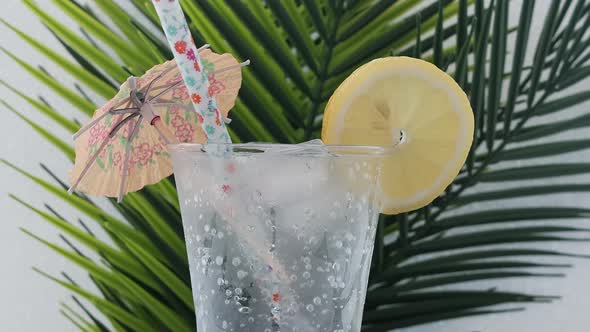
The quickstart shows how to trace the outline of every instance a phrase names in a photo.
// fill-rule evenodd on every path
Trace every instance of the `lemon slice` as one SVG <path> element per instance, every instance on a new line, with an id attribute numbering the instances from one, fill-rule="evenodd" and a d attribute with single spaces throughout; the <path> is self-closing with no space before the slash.
<path id="1" fill-rule="evenodd" d="M 473 115 L 468 98 L 456 82 L 447 74 L 428 62 L 408 57 L 388 57 L 374 60 L 358 68 L 336 89 L 325 109 L 321 139 L 327 144 L 397 146 L 394 153 L 385 159 L 381 187 L 384 213 L 391 214 L 405 212 L 419 208 L 431 202 L 449 185 L 461 169 L 470 148 L 473 136 Z"/>

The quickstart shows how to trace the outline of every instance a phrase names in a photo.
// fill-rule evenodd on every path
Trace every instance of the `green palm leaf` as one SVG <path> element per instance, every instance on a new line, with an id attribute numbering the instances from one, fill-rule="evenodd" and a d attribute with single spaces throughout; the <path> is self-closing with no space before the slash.
<path id="1" fill-rule="evenodd" d="M 434 202 L 423 209 L 396 216 L 382 216 L 378 227 L 364 321 L 366 331 L 379 331 L 447 319 L 502 312 L 517 314 L 526 304 L 551 302 L 554 296 L 506 292 L 502 290 L 463 289 L 468 282 L 481 280 L 496 281 L 501 279 L 559 277 L 569 265 L 555 263 L 567 258 L 587 256 L 538 249 L 533 244 L 551 241 L 588 241 L 586 226 L 568 227 L 566 220 L 587 218 L 590 211 L 579 206 L 558 206 L 498 208 L 468 212 L 458 209 L 489 201 L 511 201 L 526 197 L 590 191 L 589 183 L 526 183 L 532 181 L 587 173 L 590 168 L 587 163 L 564 163 L 553 157 L 590 148 L 588 137 L 566 139 L 557 134 L 590 126 L 590 114 L 578 114 L 565 120 L 545 121 L 547 115 L 568 114 L 568 109 L 590 99 L 590 91 L 567 91 L 590 76 L 590 38 L 584 33 L 590 25 L 590 1 L 552 1 L 539 38 L 528 48 L 535 1 L 524 0 L 519 7 L 506 0 L 487 2 L 480 0 L 401 0 L 333 1 L 329 0 L 241 1 L 182 0 L 182 4 L 198 44 L 209 43 L 216 52 L 230 52 L 242 59 L 252 59 L 252 65 L 244 70 L 242 91 L 233 111 L 230 129 L 234 141 L 271 141 L 293 143 L 320 136 L 323 107 L 336 87 L 357 67 L 377 57 L 395 54 L 419 56 L 448 71 L 468 93 L 476 121 L 474 143 L 465 168 L 451 186 Z M 194 313 L 179 208 L 173 183 L 169 179 L 128 196 L 123 204 L 113 204 L 122 217 L 108 215 L 84 196 L 69 196 L 57 176 L 58 186 L 4 161 L 2 162 L 69 204 L 106 231 L 113 245 L 107 245 L 82 228 L 66 222 L 50 209 L 51 214 L 17 200 L 62 231 L 71 251 L 42 239 L 36 238 L 88 271 L 99 292 L 94 294 L 68 281 L 45 275 L 89 302 L 109 320 L 106 325 L 87 313 L 85 317 L 65 305 L 60 312 L 82 331 L 180 331 L 194 328 Z M 163 34 L 153 32 L 159 21 L 149 0 L 131 0 L 139 13 L 147 19 L 147 27 L 113 1 L 95 1 L 103 15 L 96 15 L 74 1 L 58 0 L 52 1 L 82 27 L 82 36 L 51 17 L 43 4 L 22 0 L 56 37 L 75 61 L 70 61 L 6 20 L 0 21 L 49 59 L 55 62 L 89 91 L 108 99 L 131 72 L 139 74 L 172 55 L 163 44 Z M 69 88 L 55 78 L 4 50 L 13 60 L 83 114 L 90 114 L 96 106 L 78 90 Z M 5 86 L 71 134 L 78 124 L 1 80 Z M 3 103 L 72 160 L 72 148 L 19 111 Z M 515 181 L 525 181 L 524 186 L 484 190 L 480 183 L 510 184 Z M 516 161 L 534 161 L 538 158 L 553 158 L 551 162 L 514 167 Z M 86 250 L 98 253 L 102 261 L 94 263 L 81 253 Z M 507 19 L 514 10 L 520 15 L 513 29 Z M 93 40 L 98 40 L 115 59 L 96 46 Z M 73 247 L 69 238 L 78 240 L 82 248 Z M 117 30 L 97 17 L 110 19 Z M 503 244 L 518 245 L 518 249 L 506 249 Z M 514 31 L 515 42 L 507 37 Z M 533 140 L 544 138 L 543 145 Z"/>

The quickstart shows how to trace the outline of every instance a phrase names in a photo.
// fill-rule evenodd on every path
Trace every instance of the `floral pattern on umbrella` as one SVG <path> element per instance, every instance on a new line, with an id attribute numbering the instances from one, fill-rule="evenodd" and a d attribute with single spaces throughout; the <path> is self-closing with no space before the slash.
<path id="1" fill-rule="evenodd" d="M 89 194 L 118 197 L 121 189 L 123 193 L 139 190 L 145 185 L 155 183 L 172 173 L 172 167 L 166 147 L 166 139 L 148 122 L 139 122 L 135 119 L 128 119 L 134 106 L 130 95 L 132 91 L 127 81 L 121 85 L 119 92 L 101 108 L 97 109 L 92 119 L 76 136 L 75 146 L 76 152 L 76 162 L 70 173 L 70 179 L 76 189 Z M 192 109 L 192 104 L 197 98 L 189 95 L 175 61 L 173 60 L 152 68 L 141 77 L 135 80 L 135 90 L 144 100 L 149 101 L 155 116 L 162 120 L 161 125 L 174 142 L 206 143 L 206 136 L 201 126 L 202 117 Z M 201 53 L 208 69 L 209 81 L 218 81 L 215 92 L 219 101 L 220 117 L 227 118 L 229 111 L 234 105 L 241 83 L 241 66 L 234 57 L 228 54 L 216 54 L 206 48 Z M 129 140 L 136 126 L 137 131 L 129 148 L 129 156 L 125 158 Z M 120 188 L 123 181 L 125 188 Z"/>

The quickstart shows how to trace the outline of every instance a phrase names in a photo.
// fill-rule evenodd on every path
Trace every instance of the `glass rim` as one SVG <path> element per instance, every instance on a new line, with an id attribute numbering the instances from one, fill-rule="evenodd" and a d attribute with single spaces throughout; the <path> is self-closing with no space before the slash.
<path id="1" fill-rule="evenodd" d="M 284 148 L 286 152 L 292 152 L 287 149 L 299 145 L 297 144 L 273 143 L 206 143 L 202 144 L 198 143 L 176 143 L 166 145 L 171 152 L 201 152 L 205 153 L 207 147 L 230 147 L 234 150 L 245 153 L 260 153 L 270 149 Z M 311 150 L 315 150 L 338 154 L 363 156 L 384 156 L 392 154 L 396 150 L 396 145 L 388 146 L 366 145 L 331 145 L 333 144 L 321 145 L 308 145 L 305 147 Z"/>

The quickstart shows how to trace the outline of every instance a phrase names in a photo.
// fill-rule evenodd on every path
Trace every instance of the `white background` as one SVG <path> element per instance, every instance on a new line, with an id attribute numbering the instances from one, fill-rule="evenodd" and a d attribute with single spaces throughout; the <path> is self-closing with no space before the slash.
<path id="1" fill-rule="evenodd" d="M 74 221 L 78 215 L 54 197 L 42 191 L 38 186 L 4 166 L 0 166 L 0 258 L 0 330 L 9 332 L 32 331 L 77 331 L 59 313 L 59 302 L 72 303 L 67 292 L 52 282 L 33 272 L 30 266 L 37 266 L 54 275 L 66 270 L 76 281 L 88 286 L 85 273 L 19 231 L 19 227 L 24 227 L 49 240 L 59 242 L 56 230 L 27 209 L 7 197 L 9 192 L 40 208 L 45 202 L 56 208 L 68 219 Z M 575 264 L 575 268 L 567 270 L 567 278 L 529 281 L 523 280 L 504 281 L 501 285 L 504 289 L 563 295 L 563 299 L 553 305 L 530 305 L 524 313 L 470 318 L 411 328 L 404 330 L 413 332 L 424 331 L 521 331 L 552 332 L 556 331 L 581 332 L 588 331 L 590 324 L 588 310 L 590 294 L 590 262 L 576 260 L 566 262 Z M 63 155 L 33 131 L 19 118 L 0 105 L 0 156 L 37 175 L 48 178 L 39 166 L 40 160 L 61 177 L 65 178 L 70 164 Z M 4 54 L 0 54 L 0 78 L 30 95 L 41 95 L 63 114 L 85 120 L 69 105 L 28 75 Z M 58 42 L 26 8 L 19 0 L 3 0 L 0 17 L 64 54 Z M 55 65 L 31 48 L 5 27 L 0 26 L 0 45 L 34 65 L 41 64 L 62 82 L 72 87 L 73 80 Z M 69 135 L 34 110 L 17 96 L 0 86 L 0 98 L 7 102 L 65 140 L 70 140 Z M 74 28 L 75 24 L 47 0 L 37 0 L 39 4 L 57 19 Z M 555 201 L 568 205 L 587 205 L 589 195 L 559 195 Z M 550 1 L 537 1 L 536 21 L 533 26 L 533 35 L 538 35 L 543 14 Z M 587 245 L 553 245 L 554 248 L 588 254 L 590 249 Z M 562 160 L 588 161 L 590 156 L 586 152 L 566 155 Z M 568 114 L 587 112 L 590 104 L 586 103 L 573 110 L 569 110 Z M 520 1 L 512 1 L 512 6 L 520 6 Z M 533 204 L 533 199 L 520 204 Z M 589 85 L 586 80 L 583 84 L 587 90 Z M 512 22 L 518 18 L 514 15 Z"/>

